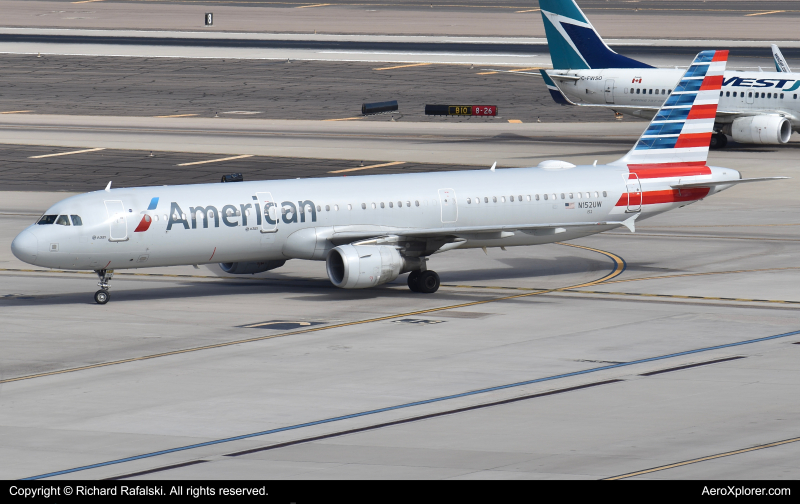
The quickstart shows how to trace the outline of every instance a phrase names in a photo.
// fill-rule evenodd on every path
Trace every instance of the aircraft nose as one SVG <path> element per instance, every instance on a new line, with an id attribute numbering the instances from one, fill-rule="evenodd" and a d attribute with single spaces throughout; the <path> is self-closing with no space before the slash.
<path id="1" fill-rule="evenodd" d="M 38 253 L 38 241 L 35 235 L 29 230 L 25 230 L 18 235 L 12 242 L 11 247 L 12 253 L 20 260 L 29 264 L 34 264 Z"/>

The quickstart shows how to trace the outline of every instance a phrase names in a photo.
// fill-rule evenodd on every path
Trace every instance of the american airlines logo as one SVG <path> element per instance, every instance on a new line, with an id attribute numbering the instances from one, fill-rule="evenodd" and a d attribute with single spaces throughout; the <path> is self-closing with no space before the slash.
<path id="1" fill-rule="evenodd" d="M 279 207 L 274 203 L 269 203 L 265 205 L 262 212 L 261 206 L 258 202 L 237 205 L 229 204 L 225 205 L 220 209 L 212 205 L 190 207 L 187 215 L 177 202 L 171 202 L 170 213 L 168 218 L 167 231 L 171 230 L 174 225 L 182 225 L 184 229 L 208 228 L 212 223 L 215 228 L 220 227 L 220 222 L 227 227 L 233 227 L 253 225 L 252 218 L 255 218 L 255 225 L 262 226 L 262 217 L 266 224 L 276 225 L 280 219 L 284 224 L 305 223 L 308 217 L 312 223 L 317 221 L 316 207 L 312 201 L 306 200 L 295 203 L 288 201 L 282 202 Z M 279 214 L 275 211 L 270 211 L 273 207 L 280 210 Z M 248 218 L 252 208 L 254 215 Z"/>

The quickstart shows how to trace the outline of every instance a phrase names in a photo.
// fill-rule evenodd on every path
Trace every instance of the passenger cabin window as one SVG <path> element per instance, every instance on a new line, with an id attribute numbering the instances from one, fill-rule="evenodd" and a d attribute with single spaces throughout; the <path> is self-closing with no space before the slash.
<path id="1" fill-rule="evenodd" d="M 737 93 L 735 90 L 733 93 L 733 97 L 737 97 Z"/>
<path id="2" fill-rule="evenodd" d="M 630 91 L 631 94 L 634 94 L 634 88 L 631 88 Z"/>
<path id="3" fill-rule="evenodd" d="M 540 200 L 540 198 L 538 194 L 535 195 L 535 200 L 538 201 Z"/>
<path id="4" fill-rule="evenodd" d="M 466 200 L 467 204 L 471 204 L 471 198 L 467 197 Z"/>
<path id="5" fill-rule="evenodd" d="M 649 89 L 649 94 L 653 94 L 653 89 Z"/>
<path id="6" fill-rule="evenodd" d="M 544 200 L 548 200 L 548 194 L 544 194 Z"/>
<path id="7" fill-rule="evenodd" d="M 640 94 L 640 89 L 637 88 L 636 90 L 636 94 Z"/>
<path id="8" fill-rule="evenodd" d="M 730 97 L 731 96 L 731 92 L 729 91 L 726 92 L 726 97 Z"/>
<path id="9" fill-rule="evenodd" d="M 784 93 L 781 93 L 780 96 L 781 99 L 784 99 Z"/>
<path id="10" fill-rule="evenodd" d="M 497 197 L 492 197 L 493 202 L 496 203 L 497 203 Z"/>
<path id="11" fill-rule="evenodd" d="M 43 215 L 37 223 L 37 224 L 42 225 L 47 225 L 52 224 L 56 221 L 57 215 Z"/>
<path id="12" fill-rule="evenodd" d="M 82 219 L 77 215 L 71 215 L 72 224 L 75 226 L 82 226 Z"/>
<path id="13" fill-rule="evenodd" d="M 603 191 L 603 197 L 607 197 L 607 191 Z"/>
<path id="14" fill-rule="evenodd" d="M 56 219 L 55 224 L 59 225 L 68 226 L 70 225 L 69 219 L 67 215 L 61 215 Z"/>
<path id="15" fill-rule="evenodd" d="M 419 207 L 419 205 L 420 205 L 418 200 L 415 200 L 415 206 Z"/>
<path id="16" fill-rule="evenodd" d="M 513 195 L 512 195 L 509 197 L 510 201 L 510 202 L 514 202 L 515 200 Z"/>

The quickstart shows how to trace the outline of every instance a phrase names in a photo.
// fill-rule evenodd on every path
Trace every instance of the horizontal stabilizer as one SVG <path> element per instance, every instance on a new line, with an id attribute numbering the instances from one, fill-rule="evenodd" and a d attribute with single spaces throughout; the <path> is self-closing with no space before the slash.
<path id="1" fill-rule="evenodd" d="M 791 178 L 789 177 L 763 177 L 759 178 L 752 178 L 744 179 L 726 180 L 702 182 L 695 182 L 682 184 L 680 183 L 671 185 L 671 187 L 676 189 L 685 188 L 692 188 L 709 187 L 723 185 L 730 185 L 744 183 L 757 182 Z"/>

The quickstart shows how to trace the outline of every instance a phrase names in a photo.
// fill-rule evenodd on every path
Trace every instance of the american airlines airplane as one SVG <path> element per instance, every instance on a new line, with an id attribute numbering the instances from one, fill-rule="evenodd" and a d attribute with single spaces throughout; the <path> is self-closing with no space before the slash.
<path id="1" fill-rule="evenodd" d="M 652 119 L 666 97 L 672 92 L 683 73 L 683 69 L 656 68 L 616 53 L 607 46 L 574 0 L 540 0 L 540 6 L 554 70 L 540 71 L 554 100 L 562 104 L 612 108 L 615 112 Z M 777 72 L 727 71 L 724 75 L 711 144 L 711 148 L 722 148 L 728 143 L 727 135 L 737 142 L 747 144 L 784 144 L 788 142 L 794 128 L 800 127 L 800 74 L 792 73 L 777 47 L 772 45 Z"/>
<path id="2" fill-rule="evenodd" d="M 728 51 L 701 51 L 629 154 L 607 165 L 576 166 L 564 161 L 545 161 L 533 168 L 452 172 L 111 189 L 75 196 L 55 204 L 35 223 L 20 233 L 11 244 L 12 253 L 23 262 L 50 268 L 96 271 L 100 279 L 94 301 L 104 305 L 109 299 L 109 282 L 115 269 L 217 263 L 229 274 L 251 274 L 278 268 L 289 259 L 325 260 L 329 278 L 335 286 L 348 289 L 373 287 L 393 280 L 408 271 L 408 285 L 413 292 L 431 293 L 439 289 L 439 275 L 426 267 L 430 255 L 454 249 L 535 245 L 575 239 L 623 226 L 635 231 L 634 221 L 687 205 L 739 183 L 768 179 L 743 179 L 737 170 L 707 166 L 706 159 Z"/>

